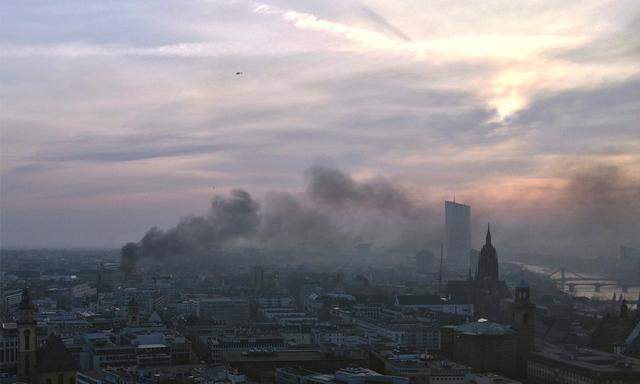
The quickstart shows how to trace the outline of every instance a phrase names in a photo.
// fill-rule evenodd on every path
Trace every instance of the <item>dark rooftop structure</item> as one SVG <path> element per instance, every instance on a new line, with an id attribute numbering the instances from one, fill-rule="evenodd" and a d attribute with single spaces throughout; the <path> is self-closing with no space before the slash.
<path id="1" fill-rule="evenodd" d="M 66 347 L 60 338 L 52 333 L 48 337 L 46 345 L 42 349 L 38 351 L 38 359 L 39 363 L 38 368 L 41 373 L 49 372 L 59 372 L 72 371 L 77 369 L 75 362 L 71 353 Z"/>
<path id="2" fill-rule="evenodd" d="M 456 326 L 451 326 L 457 334 L 474 335 L 515 335 L 516 331 L 510 326 L 492 322 L 486 321 L 480 321 L 463 324 Z"/>
<path id="3" fill-rule="evenodd" d="M 560 346 L 547 345 L 538 351 L 532 352 L 528 360 L 527 369 L 528 377 L 534 384 L 558 383 L 565 382 L 561 379 L 568 375 L 575 377 L 581 382 L 590 382 L 595 384 L 612 382 L 621 383 L 640 383 L 640 360 L 631 358 L 616 354 L 590 349 L 578 348 L 572 345 Z"/>

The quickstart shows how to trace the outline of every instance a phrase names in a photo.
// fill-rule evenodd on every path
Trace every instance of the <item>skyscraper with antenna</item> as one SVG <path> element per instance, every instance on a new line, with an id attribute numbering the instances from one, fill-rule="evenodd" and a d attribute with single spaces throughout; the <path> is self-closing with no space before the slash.
<path id="1" fill-rule="evenodd" d="M 467 205 L 456 202 L 454 198 L 454 201 L 445 201 L 445 240 L 446 260 L 447 264 L 457 269 L 468 270 L 471 247 L 470 216 L 471 207 Z"/>

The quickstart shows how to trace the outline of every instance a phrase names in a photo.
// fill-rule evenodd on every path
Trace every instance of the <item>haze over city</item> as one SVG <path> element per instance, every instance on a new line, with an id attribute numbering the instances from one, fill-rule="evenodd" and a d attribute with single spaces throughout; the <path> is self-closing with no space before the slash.
<path id="1" fill-rule="evenodd" d="M 619 244 L 632 244 L 640 231 L 640 137 L 637 123 L 640 119 L 639 14 L 636 1 L 529 2 L 516 6 L 508 2 L 490 1 L 464 6 L 448 2 L 318 1 L 184 1 L 172 3 L 124 2 L 79 3 L 63 1 L 50 3 L 8 2 L 2 3 L 2 244 L 13 247 L 113 247 L 139 238 L 152 226 L 168 229 L 186 214 L 204 214 L 214 193 L 225 195 L 232 189 L 243 188 L 261 203 L 272 191 L 304 195 L 308 178 L 304 174 L 313 167 L 333 168 L 360 183 L 382 178 L 434 215 L 429 222 L 442 224 L 441 201 L 452 198 L 475 206 L 474 239 L 480 240 L 486 220 L 503 229 L 505 245 L 515 251 L 571 254 L 616 252 Z"/>
<path id="2" fill-rule="evenodd" d="M 640 384 L 640 3 L 636 0 L 561 1 L 323 0 L 24 1 L 4 0 L 0 10 L 0 384 Z"/>

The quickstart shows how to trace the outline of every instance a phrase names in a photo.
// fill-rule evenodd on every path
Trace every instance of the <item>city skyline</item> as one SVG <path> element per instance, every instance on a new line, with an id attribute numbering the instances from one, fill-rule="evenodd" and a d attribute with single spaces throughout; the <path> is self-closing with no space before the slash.
<path id="1" fill-rule="evenodd" d="M 639 0 L 481 0 L 461 2 L 441 0 L 58 0 L 0 0 L 0 384 L 639 384 L 640 380 L 640 4 Z"/>
<path id="2" fill-rule="evenodd" d="M 572 250 L 562 237 L 631 245 L 638 228 L 640 141 L 637 129 L 640 90 L 636 28 L 640 13 L 634 1 L 564 3 L 532 2 L 516 8 L 501 0 L 465 7 L 444 3 L 405 2 L 391 6 L 384 2 L 190 1 L 157 6 L 142 2 L 85 3 L 59 2 L 33 7 L 23 2 L 3 2 L 2 51 L 2 244 L 7 246 L 112 247 L 140 237 L 151 227 L 171 228 L 181 216 L 204 212 L 213 194 L 243 187 L 261 203 L 271 191 L 304 194 L 305 171 L 317 165 L 336 168 L 360 182 L 381 177 L 403 187 L 413 199 L 433 210 L 454 194 L 475 207 L 479 218 L 514 230 L 509 235 L 544 253 L 583 253 L 593 246 Z M 557 214 L 568 206 L 571 213 L 562 226 L 581 227 L 539 247 L 537 239 L 556 235 L 558 229 L 543 230 L 566 216 Z"/>

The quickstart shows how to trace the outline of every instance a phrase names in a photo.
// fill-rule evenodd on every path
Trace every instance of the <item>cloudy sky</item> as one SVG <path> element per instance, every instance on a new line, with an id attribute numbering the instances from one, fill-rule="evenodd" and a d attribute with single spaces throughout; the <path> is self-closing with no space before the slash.
<path id="1" fill-rule="evenodd" d="M 479 216 L 506 221 L 531 215 L 557 216 L 571 187 L 584 180 L 620 186 L 622 199 L 639 197 L 640 161 L 640 6 L 638 1 L 425 1 L 340 0 L 190 1 L 5 1 L 0 3 L 1 169 L 2 246 L 113 246 L 139 238 L 151 226 L 169 227 L 183 214 L 204 212 L 213 193 L 243 186 L 258 197 L 271 190 L 302 191 L 304 170 L 317 165 L 339 168 L 359 180 L 381 176 L 403 185 L 417 199 L 433 205 L 453 196 L 472 205 Z"/>

